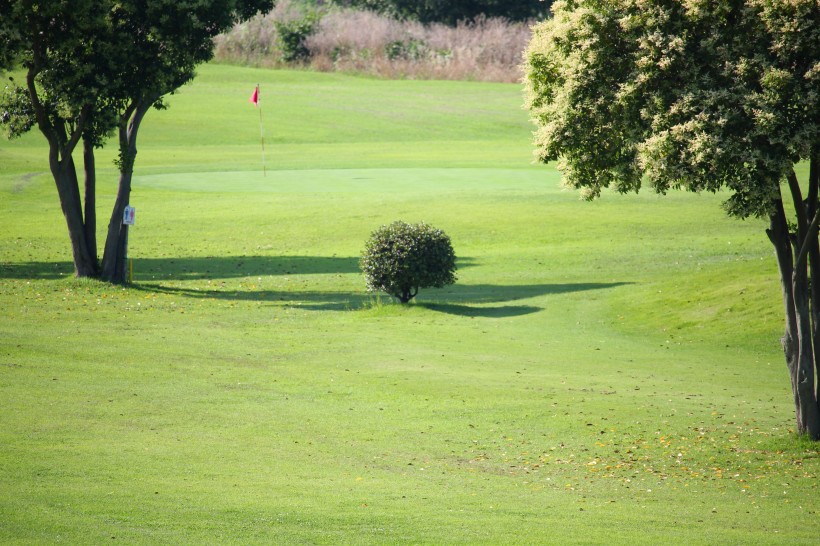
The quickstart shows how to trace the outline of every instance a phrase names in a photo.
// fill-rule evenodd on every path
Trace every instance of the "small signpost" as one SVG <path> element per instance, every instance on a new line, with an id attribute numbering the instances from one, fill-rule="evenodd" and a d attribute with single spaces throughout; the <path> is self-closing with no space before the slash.
<path id="1" fill-rule="evenodd" d="M 124 211 L 123 220 L 123 224 L 128 226 L 135 225 L 135 208 L 129 205 L 125 207 Z"/>
<path id="2" fill-rule="evenodd" d="M 128 257 L 128 236 L 129 230 L 128 226 L 132 226 L 135 225 L 135 208 L 129 205 L 125 207 L 123 215 L 123 224 L 126 230 L 125 235 L 124 264 L 127 274 L 127 282 L 130 284 L 133 280 L 133 266 L 132 262 Z"/>

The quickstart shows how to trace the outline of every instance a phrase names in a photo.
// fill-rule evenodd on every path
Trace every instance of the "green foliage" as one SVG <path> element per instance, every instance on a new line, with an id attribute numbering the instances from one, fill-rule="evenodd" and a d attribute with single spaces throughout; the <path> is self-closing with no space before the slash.
<path id="1" fill-rule="evenodd" d="M 211 59 L 213 51 L 212 38 L 235 22 L 272 6 L 273 0 L 160 0 L 138 1 L 84 0 L 31 4 L 23 0 L 0 0 L 0 37 L 9 36 L 0 58 L 0 67 L 7 67 L 13 59 L 27 69 L 27 81 L 21 86 L 6 93 L 0 105 L 5 107 L 2 122 L 15 124 L 10 130 L 18 133 L 32 128 L 35 109 L 40 109 L 40 124 L 47 137 L 63 144 L 77 131 L 99 143 L 121 120 L 116 119 L 135 101 L 155 102 L 193 78 L 196 65 Z M 29 106 L 20 105 L 27 93 Z M 32 120 L 22 122 L 24 115 L 30 115 Z"/>
<path id="2" fill-rule="evenodd" d="M 554 18 L 538 25 L 526 55 L 528 106 L 538 127 L 536 138 L 539 158 L 544 162 L 559 160 L 568 186 L 581 189 L 591 199 L 610 186 L 622 192 L 639 190 L 645 177 L 660 194 L 674 188 L 711 192 L 728 187 L 733 193 L 726 205 L 729 214 L 741 217 L 768 215 L 778 197 L 779 183 L 798 160 L 807 159 L 820 140 L 820 98 L 816 92 L 820 79 L 820 15 L 813 0 L 786 2 L 755 0 L 743 3 L 722 3 L 621 0 L 610 2 L 587 1 L 554 3 Z"/>
<path id="3" fill-rule="evenodd" d="M 0 97 L 0 125 L 6 126 L 8 138 L 16 138 L 29 131 L 35 123 L 34 113 L 29 96 L 25 89 L 17 85 L 16 86 L 12 80 L 11 85 L 7 85 Z"/>
<path id="4" fill-rule="evenodd" d="M 0 0 L 0 30 L 0 60 L 0 70 L 13 68 L 19 60 L 20 47 L 22 40 L 22 33 L 20 28 L 15 25 L 8 23 L 17 19 L 20 13 L 25 7 L 18 2 L 13 0 Z"/>
<path id="5" fill-rule="evenodd" d="M 455 283 L 456 258 L 450 239 L 444 232 L 424 223 L 410 224 L 400 221 L 396 221 L 389 225 L 383 226 L 372 233 L 360 260 L 360 266 L 366 278 L 368 288 L 373 291 L 383 291 L 406 303 L 418 294 L 418 289 L 432 287 L 438 288 Z"/>
<path id="6" fill-rule="evenodd" d="M 286 62 L 297 62 L 309 59 L 310 55 L 310 51 L 306 44 L 307 38 L 314 32 L 319 21 L 319 16 L 314 12 L 310 12 L 300 18 L 289 21 L 274 21 L 274 25 L 277 33 L 277 44 L 281 52 L 282 60 Z"/>
<path id="7" fill-rule="evenodd" d="M 196 65 L 211 59 L 213 49 L 212 38 L 235 22 L 272 6 L 272 0 L 160 0 L 138 1 L 85 0 L 31 4 L 22 0 L 0 0 L 0 37 L 9 37 L 3 48 L 0 67 L 7 67 L 14 59 L 28 71 L 23 86 L 11 85 L 0 99 L 1 123 L 6 124 L 10 133 L 18 135 L 34 126 L 36 109 L 41 131 L 57 146 L 70 146 L 62 152 L 69 155 L 72 139 L 79 134 L 100 146 L 113 129 L 124 122 L 122 117 L 135 102 L 155 102 L 193 78 Z"/>
<path id="8" fill-rule="evenodd" d="M 418 60 L 424 57 L 428 50 L 427 44 L 423 40 L 419 40 L 414 38 L 410 38 L 406 40 L 395 40 L 385 45 L 385 55 L 390 60 L 396 60 L 400 59 L 407 60 Z"/>

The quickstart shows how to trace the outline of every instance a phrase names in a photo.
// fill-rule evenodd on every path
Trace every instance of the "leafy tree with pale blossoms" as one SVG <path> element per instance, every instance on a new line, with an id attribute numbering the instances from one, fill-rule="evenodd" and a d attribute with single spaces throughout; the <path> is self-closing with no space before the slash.
<path id="1" fill-rule="evenodd" d="M 706 191 L 730 190 L 725 211 L 739 218 L 760 217 L 769 221 L 766 233 L 774 247 L 780 273 L 785 315 L 785 331 L 782 342 L 793 390 L 798 432 L 820 440 L 820 354 L 820 246 L 817 239 L 820 214 L 820 8 L 816 0 L 565 0 L 553 4 L 553 18 L 537 25 L 525 56 L 526 103 L 537 126 L 535 141 L 540 162 L 558 161 L 566 185 L 580 190 L 585 198 L 594 199 L 607 187 L 623 193 L 636 192 L 646 183 L 661 194 L 671 189 Z M 799 181 L 795 171 L 795 163 L 809 162 L 809 178 Z"/>

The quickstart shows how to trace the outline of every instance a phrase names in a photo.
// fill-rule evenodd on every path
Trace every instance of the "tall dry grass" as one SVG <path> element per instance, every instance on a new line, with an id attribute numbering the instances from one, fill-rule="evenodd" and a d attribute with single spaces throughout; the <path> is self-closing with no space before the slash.
<path id="1" fill-rule="evenodd" d="M 333 8 L 314 14 L 318 20 L 313 32 L 303 41 L 311 55 L 300 65 L 321 71 L 336 71 L 371 75 L 375 77 L 418 79 L 442 79 L 511 82 L 519 81 L 521 56 L 530 38 L 530 25 L 497 18 L 483 18 L 451 27 L 441 24 L 424 25 L 409 21 L 400 21 L 369 11 Z M 299 5 L 281 0 L 272 12 L 239 25 L 216 39 L 215 57 L 217 61 L 272 67 L 292 66 L 283 62 L 281 49 L 277 42 L 276 22 L 288 22 L 307 16 Z"/>

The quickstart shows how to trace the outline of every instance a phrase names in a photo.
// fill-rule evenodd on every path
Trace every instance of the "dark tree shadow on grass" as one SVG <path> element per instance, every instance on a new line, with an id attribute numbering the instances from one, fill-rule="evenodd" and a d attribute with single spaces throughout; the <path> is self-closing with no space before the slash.
<path id="1" fill-rule="evenodd" d="M 137 282 L 172 280 L 184 281 L 191 280 L 212 280 L 272 275 L 346 274 L 359 272 L 359 257 L 315 256 L 230 256 L 226 257 L 141 258 L 134 258 L 133 263 Z M 0 279 L 57 279 L 72 276 L 74 269 L 71 262 L 0 262 Z M 458 258 L 457 266 L 461 269 L 476 264 L 472 258 Z"/>
<path id="2" fill-rule="evenodd" d="M 143 258 L 134 260 L 136 282 L 130 286 L 136 290 L 177 295 L 183 297 L 243 301 L 260 301 L 309 310 L 353 310 L 371 307 L 378 296 L 365 292 L 282 290 L 237 290 L 229 287 L 200 289 L 167 285 L 168 281 L 200 281 L 278 275 L 359 274 L 358 257 L 294 256 L 238 256 L 234 257 Z M 411 304 L 435 311 L 459 316 L 497 318 L 521 316 L 537 312 L 543 308 L 532 305 L 502 305 L 512 302 L 538 297 L 612 288 L 629 283 L 618 282 L 614 283 L 580 283 L 513 285 L 478 284 L 474 285 L 457 284 L 441 289 L 423 290 L 417 301 Z M 42 280 L 65 278 L 73 274 L 73 265 L 69 262 L 22 262 L 18 263 L 0 263 L 0 279 L 38 279 Z M 467 257 L 458 259 L 459 270 L 476 264 L 475 259 Z M 388 295 L 380 295 L 381 301 L 392 301 Z"/>
<path id="3" fill-rule="evenodd" d="M 185 281 L 190 280 L 212 280 L 271 275 L 336 274 L 355 273 L 359 271 L 358 258 L 349 257 L 279 256 L 235 256 L 229 257 L 142 258 L 133 259 L 136 280 L 162 281 L 167 280 Z M 0 263 L 0 278 L 31 279 L 51 279 L 64 278 L 73 274 L 73 265 L 69 262 L 21 262 L 19 263 Z"/>
<path id="4" fill-rule="evenodd" d="M 0 262 L 0 279 L 43 280 L 50 280 L 70 277 L 74 272 L 73 264 L 70 262 Z"/>
<path id="5" fill-rule="evenodd" d="M 132 289 L 149 292 L 167 294 L 196 299 L 212 299 L 234 301 L 250 301 L 276 303 L 290 307 L 321 310 L 335 310 L 358 309 L 364 307 L 370 300 L 370 296 L 363 293 L 332 291 L 268 290 L 199 289 L 171 286 L 150 282 L 141 282 L 130 285 Z"/>

